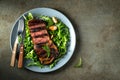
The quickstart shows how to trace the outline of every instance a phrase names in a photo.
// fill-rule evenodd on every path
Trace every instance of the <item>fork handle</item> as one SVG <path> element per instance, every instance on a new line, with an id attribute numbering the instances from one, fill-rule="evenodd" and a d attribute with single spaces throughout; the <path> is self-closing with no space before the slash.
<path id="1" fill-rule="evenodd" d="M 18 35 L 16 39 L 13 47 L 11 60 L 10 66 L 14 67 L 15 65 L 16 53 L 18 41 Z"/>
<path id="2" fill-rule="evenodd" d="M 23 64 L 23 60 L 24 50 L 23 44 L 21 44 L 20 49 L 19 57 L 18 62 L 18 68 L 22 68 Z"/>

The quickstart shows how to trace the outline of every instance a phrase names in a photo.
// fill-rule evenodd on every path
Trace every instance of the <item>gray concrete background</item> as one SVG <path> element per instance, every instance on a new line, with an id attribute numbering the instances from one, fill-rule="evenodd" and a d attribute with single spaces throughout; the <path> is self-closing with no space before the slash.
<path id="1" fill-rule="evenodd" d="M 0 0 L 0 80 L 120 80 L 120 0 L 7 0 Z M 77 41 L 77 45 L 73 56 L 71 59 L 65 66 L 58 70 L 54 72 L 45 74 L 32 72 L 25 69 L 12 68 L 8 65 L 10 64 L 11 52 L 9 42 L 11 29 L 13 24 L 18 17 L 26 11 L 37 7 L 48 7 L 56 9 L 62 12 L 70 19 L 74 26 L 76 33 Z M 82 68 L 74 68 L 74 66 L 78 61 L 80 57 L 82 57 L 83 63 L 83 64 Z"/>

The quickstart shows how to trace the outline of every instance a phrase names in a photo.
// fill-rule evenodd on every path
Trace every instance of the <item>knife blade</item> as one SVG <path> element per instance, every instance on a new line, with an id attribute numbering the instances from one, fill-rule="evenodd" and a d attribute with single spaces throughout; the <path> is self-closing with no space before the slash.
<path id="1" fill-rule="evenodd" d="M 14 43 L 12 53 L 11 59 L 10 66 L 13 67 L 15 66 L 16 56 L 17 47 L 18 43 L 18 39 L 19 35 L 23 33 L 24 28 L 23 24 L 24 26 L 23 20 L 21 18 L 18 22 L 18 25 L 17 36 Z"/>

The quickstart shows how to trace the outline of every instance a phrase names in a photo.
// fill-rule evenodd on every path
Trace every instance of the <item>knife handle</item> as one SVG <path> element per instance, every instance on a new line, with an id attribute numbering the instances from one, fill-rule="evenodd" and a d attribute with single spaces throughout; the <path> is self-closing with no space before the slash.
<path id="1" fill-rule="evenodd" d="M 24 50 L 23 44 L 21 44 L 20 49 L 19 57 L 18 62 L 18 68 L 22 68 L 23 64 L 23 60 Z"/>
<path id="2" fill-rule="evenodd" d="M 11 60 L 10 66 L 14 67 L 15 65 L 16 53 L 18 41 L 18 35 L 16 39 L 13 47 Z"/>

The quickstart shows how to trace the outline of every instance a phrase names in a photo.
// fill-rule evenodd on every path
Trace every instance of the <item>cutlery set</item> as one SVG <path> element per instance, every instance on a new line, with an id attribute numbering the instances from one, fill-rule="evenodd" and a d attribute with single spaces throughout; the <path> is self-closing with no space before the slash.
<path id="1" fill-rule="evenodd" d="M 18 64 L 18 68 L 22 68 L 23 64 L 23 58 L 24 52 L 23 39 L 24 25 L 24 21 L 25 20 L 21 19 L 18 21 L 18 25 L 17 36 L 14 43 L 12 53 L 11 59 L 10 66 L 14 67 L 15 65 L 16 60 L 16 56 L 17 48 L 19 49 L 19 53 Z M 21 41 L 19 41 L 19 36 L 21 39 Z M 20 45 L 17 44 L 21 43 L 20 44 Z M 19 47 L 18 48 L 18 46 L 19 46 Z"/>

